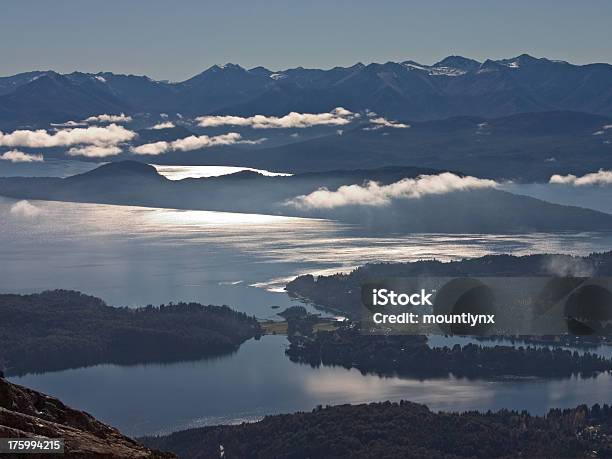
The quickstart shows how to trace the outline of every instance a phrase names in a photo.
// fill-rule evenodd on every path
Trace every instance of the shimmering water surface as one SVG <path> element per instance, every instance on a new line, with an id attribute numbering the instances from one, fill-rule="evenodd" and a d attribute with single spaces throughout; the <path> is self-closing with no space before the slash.
<path id="1" fill-rule="evenodd" d="M 228 305 L 262 318 L 276 317 L 272 305 L 285 306 L 293 303 L 282 290 L 287 281 L 302 273 L 323 274 L 349 270 L 369 262 L 395 262 L 434 258 L 446 260 L 496 253 L 526 254 L 540 252 L 551 252 L 580 254 L 612 248 L 612 233 L 481 235 L 418 234 L 389 236 L 365 233 L 357 228 L 330 221 L 263 215 L 40 201 L 19 204 L 14 200 L 0 198 L 0 256 L 2 260 L 0 291 L 22 293 L 58 288 L 76 289 L 102 298 L 110 304 L 134 306 L 184 300 Z"/>
<path id="2" fill-rule="evenodd" d="M 480 235 L 413 234 L 382 237 L 331 221 L 230 213 L 36 201 L 18 204 L 15 200 L 0 198 L 0 292 L 27 292 L 58 288 L 75 289 L 101 297 L 110 304 L 134 306 L 184 300 L 228 305 L 261 318 L 277 318 L 274 305 L 284 307 L 295 303 L 281 290 L 287 280 L 303 273 L 334 273 L 375 261 L 408 261 L 433 258 L 448 260 L 494 253 L 525 254 L 543 252 L 582 254 L 612 249 L 612 233 Z M 269 336 L 245 343 L 236 354 L 218 359 L 162 365 L 117 366 L 105 365 L 13 378 L 16 382 L 56 396 L 72 406 L 83 409 L 133 435 L 166 432 L 193 426 L 254 420 L 266 414 L 311 409 L 318 404 L 359 403 L 371 401 L 407 399 L 428 404 L 434 410 L 451 410 L 515 408 L 541 413 L 552 407 L 568 407 L 583 403 L 608 402 L 612 387 L 612 377 L 606 374 L 590 379 L 573 378 L 552 380 L 490 381 L 458 379 L 453 377 L 423 380 L 379 377 L 341 368 L 315 368 L 290 362 L 284 355 L 285 337 Z"/>

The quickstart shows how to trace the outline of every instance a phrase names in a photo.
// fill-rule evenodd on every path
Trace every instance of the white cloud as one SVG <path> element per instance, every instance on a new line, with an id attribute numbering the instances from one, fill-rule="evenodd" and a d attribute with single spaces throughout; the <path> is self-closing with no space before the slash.
<path id="1" fill-rule="evenodd" d="M 176 127 L 174 123 L 170 121 L 168 121 L 164 122 L 158 123 L 148 129 L 158 130 L 172 128 Z"/>
<path id="2" fill-rule="evenodd" d="M 170 150 L 170 143 L 165 141 L 157 141 L 159 142 L 144 144 L 136 147 L 132 147 L 131 151 L 134 153 L 144 155 L 157 155 L 162 154 Z"/>
<path id="3" fill-rule="evenodd" d="M 168 114 L 166 113 L 160 113 L 160 117 L 163 119 L 167 119 L 168 118 Z"/>
<path id="4" fill-rule="evenodd" d="M 612 185 L 612 171 L 608 171 L 601 169 L 597 172 L 587 174 L 578 178 L 576 175 L 571 174 L 563 176 L 563 175 L 556 174 L 550 177 L 549 183 L 554 184 L 562 184 L 576 186 L 601 186 Z"/>
<path id="5" fill-rule="evenodd" d="M 86 127 L 87 125 L 86 123 L 82 122 L 77 122 L 72 120 L 62 123 L 50 123 L 50 126 L 55 127 L 60 127 L 64 128 L 66 127 L 70 128 L 75 127 Z"/>
<path id="6" fill-rule="evenodd" d="M 206 136 L 208 135 L 197 136 L 193 135 L 185 138 L 175 140 L 170 142 L 162 141 L 142 145 L 131 148 L 133 153 L 144 155 L 157 155 L 165 153 L 169 151 L 190 151 L 224 145 L 245 144 L 257 144 L 265 141 L 265 138 L 254 140 L 244 140 L 239 133 L 229 133 L 217 136 Z"/>
<path id="7" fill-rule="evenodd" d="M 84 120 L 85 122 L 92 123 L 128 123 L 132 121 L 132 117 L 122 113 L 118 115 L 107 114 L 103 114 L 95 116 L 92 116 Z"/>
<path id="8" fill-rule="evenodd" d="M 29 162 L 42 162 L 45 160 L 41 154 L 30 154 L 17 150 L 12 150 L 0 155 L 0 159 L 3 160 L 10 161 L 14 163 Z"/>
<path id="9" fill-rule="evenodd" d="M 257 129 L 268 129 L 305 128 L 322 125 L 347 125 L 360 115 L 352 112 L 341 107 L 337 107 L 330 112 L 317 114 L 292 112 L 282 117 L 259 115 L 249 117 L 231 116 L 202 116 L 195 119 L 201 127 L 215 127 L 227 125 L 234 126 L 247 126 Z"/>
<path id="10" fill-rule="evenodd" d="M 369 118 L 369 122 L 375 126 L 370 128 L 366 128 L 366 130 L 372 130 L 379 129 L 384 127 L 399 128 L 410 128 L 411 126 L 407 124 L 400 123 L 395 121 L 388 120 L 383 117 L 378 117 L 374 118 Z"/>
<path id="11" fill-rule="evenodd" d="M 602 129 L 605 130 L 612 129 L 612 124 L 608 124 L 610 125 L 604 125 Z"/>
<path id="12" fill-rule="evenodd" d="M 99 158 L 118 155 L 122 152 L 121 148 L 115 145 L 88 145 L 86 146 L 69 148 L 68 155 L 73 156 L 82 156 L 95 158 Z"/>
<path id="13" fill-rule="evenodd" d="M 302 195 L 286 202 L 286 204 L 303 209 L 315 209 L 319 208 L 326 209 L 352 205 L 373 206 L 385 206 L 390 204 L 393 199 L 417 199 L 427 195 L 438 194 L 444 194 L 452 192 L 496 187 L 497 183 L 492 180 L 475 178 L 471 176 L 461 177 L 452 173 L 446 172 L 436 175 L 422 175 L 416 178 L 406 178 L 388 185 L 384 185 L 371 181 L 363 185 L 348 185 L 342 186 L 335 191 L 331 191 L 325 188 L 321 188 L 307 195 Z"/>
<path id="14" fill-rule="evenodd" d="M 84 128 L 78 128 L 61 130 L 54 133 L 50 133 L 45 130 L 18 130 L 6 135 L 0 131 L 0 146 L 11 147 L 46 148 L 69 146 L 84 144 L 90 144 L 100 146 L 116 145 L 123 142 L 127 142 L 132 140 L 136 137 L 136 133 L 116 124 L 111 124 L 102 128 L 95 126 Z"/>
<path id="15" fill-rule="evenodd" d="M 26 218 L 33 218 L 38 216 L 43 212 L 39 208 L 33 205 L 26 200 L 21 200 L 11 206 L 10 210 L 10 214 L 17 217 Z"/>

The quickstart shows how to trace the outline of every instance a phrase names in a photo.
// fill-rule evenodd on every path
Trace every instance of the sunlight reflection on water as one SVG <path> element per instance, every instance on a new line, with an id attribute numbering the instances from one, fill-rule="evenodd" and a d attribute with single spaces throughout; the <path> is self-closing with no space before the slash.
<path id="1" fill-rule="evenodd" d="M 152 164 L 160 174 L 165 176 L 171 180 L 181 180 L 187 178 L 198 178 L 218 176 L 231 174 L 247 170 L 260 173 L 260 174 L 268 176 L 289 176 L 293 174 L 244 167 L 230 166 L 204 166 L 160 165 Z"/>
<path id="2" fill-rule="evenodd" d="M 106 295 L 105 299 L 123 304 L 159 303 L 152 294 L 160 294 L 164 301 L 186 298 L 206 301 L 210 298 L 232 304 L 240 299 L 222 296 L 219 292 L 242 289 L 242 293 L 253 286 L 273 292 L 281 292 L 287 281 L 300 274 L 330 274 L 349 271 L 360 265 L 373 262 L 406 262 L 425 259 L 451 260 L 488 254 L 509 253 L 520 255 L 543 252 L 578 254 L 609 250 L 612 246 L 612 233 L 542 233 L 495 235 L 471 234 L 425 234 L 383 235 L 365 231 L 353 226 L 325 220 L 250 214 L 40 201 L 30 202 L 41 212 L 30 218 L 9 213 L 14 200 L 0 199 L 0 254 L 3 260 L 12 262 L 0 283 L 2 290 L 20 291 L 67 286 Z"/>

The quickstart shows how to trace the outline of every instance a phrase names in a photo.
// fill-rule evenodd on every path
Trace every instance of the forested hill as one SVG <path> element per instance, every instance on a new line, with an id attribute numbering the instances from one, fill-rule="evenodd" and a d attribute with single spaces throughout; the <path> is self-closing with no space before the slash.
<path id="1" fill-rule="evenodd" d="M 266 417 L 260 422 L 239 425 L 201 428 L 174 433 L 166 437 L 142 439 L 148 446 L 173 451 L 183 459 L 217 458 L 221 445 L 228 458 L 380 458 L 445 459 L 474 458 L 560 458 L 612 457 L 612 411 L 607 405 L 563 410 L 551 410 L 546 417 L 534 417 L 525 412 L 505 411 L 494 413 L 433 413 L 425 406 L 407 402 L 394 403 L 386 402 L 366 405 L 348 405 L 316 409 L 311 412 Z"/>
<path id="2" fill-rule="evenodd" d="M 424 276 L 445 277 L 482 276 L 612 276 L 612 251 L 583 257 L 566 255 L 538 254 L 524 256 L 502 255 L 489 255 L 477 258 L 448 262 L 428 260 L 406 263 L 377 263 L 367 264 L 354 270 L 350 273 L 315 277 L 311 275 L 300 276 L 287 284 L 286 289 L 290 294 L 304 298 L 316 304 L 334 309 L 354 318 L 359 316 L 361 305 L 361 284 L 367 280 L 375 278 Z"/>
<path id="3" fill-rule="evenodd" d="M 109 307 L 100 299 L 73 291 L 57 290 L 29 295 L 0 294 L 0 367 L 7 374 L 17 374 L 64 369 L 103 363 L 125 364 L 187 360 L 233 352 L 246 340 L 261 334 L 261 329 L 256 319 L 232 310 L 226 306 L 205 306 L 193 303 L 183 303 L 134 309 Z"/>

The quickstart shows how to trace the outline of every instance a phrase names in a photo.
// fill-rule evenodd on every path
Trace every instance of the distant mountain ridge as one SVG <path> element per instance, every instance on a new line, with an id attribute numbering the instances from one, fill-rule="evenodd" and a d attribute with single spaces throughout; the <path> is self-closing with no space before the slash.
<path id="1" fill-rule="evenodd" d="M 130 161 L 105 164 L 86 173 L 66 178 L 0 178 L 0 195 L 20 199 L 36 199 L 182 209 L 238 212 L 331 219 L 354 224 L 383 233 L 483 233 L 503 233 L 537 231 L 549 232 L 564 231 L 608 231 L 612 226 L 612 215 L 583 208 L 559 205 L 490 188 L 470 188 L 441 194 L 425 193 L 421 197 L 392 199 L 387 205 L 361 205 L 356 201 L 333 207 L 323 205 L 303 206 L 291 204 L 297 197 L 310 195 L 321 189 L 334 190 L 351 185 L 359 186 L 371 181 L 384 185 L 397 184 L 403 179 L 418 179 L 421 175 L 442 176 L 445 171 L 419 167 L 398 167 L 296 174 L 292 176 L 266 176 L 250 171 L 216 177 L 169 180 L 157 173 L 153 167 Z"/>
<path id="2" fill-rule="evenodd" d="M 0 78 L 0 125 L 67 121 L 101 113 L 179 112 L 190 116 L 210 113 L 244 115 L 281 115 L 291 111 L 306 112 L 324 112 L 339 106 L 355 111 L 369 109 L 384 115 L 402 119 L 423 120 L 438 119 L 461 115 L 495 117 L 527 112 L 569 110 L 612 116 L 612 65 L 602 63 L 579 65 L 524 55 L 509 59 L 478 61 L 460 56 L 450 56 L 432 65 L 425 65 L 410 61 L 364 64 L 359 63 L 349 67 L 335 67 L 329 70 L 297 68 L 274 71 L 259 66 L 248 70 L 236 64 L 216 65 L 182 82 L 156 81 L 145 76 L 125 75 L 103 72 L 95 74 L 76 72 L 64 75 L 51 71 L 36 71 Z"/>

